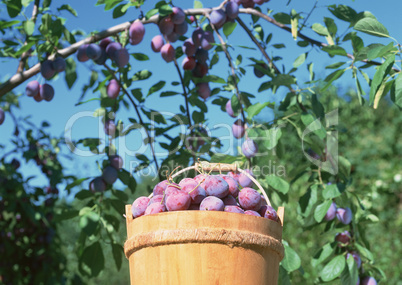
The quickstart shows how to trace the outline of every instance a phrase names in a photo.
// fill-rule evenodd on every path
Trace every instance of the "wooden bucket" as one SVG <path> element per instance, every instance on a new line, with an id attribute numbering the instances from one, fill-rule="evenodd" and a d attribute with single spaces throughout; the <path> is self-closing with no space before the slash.
<path id="1" fill-rule="evenodd" d="M 166 212 L 132 219 L 131 205 L 126 205 L 127 239 L 124 246 L 125 255 L 129 261 L 131 285 L 213 285 L 217 284 L 266 285 L 273 285 L 278 283 L 279 263 L 284 256 L 284 248 L 281 242 L 284 211 L 284 207 L 279 207 L 277 211 L 280 223 L 264 218 L 235 213 L 215 211 L 186 211 Z M 221 165 L 218 170 L 233 170 L 234 165 Z M 262 189 L 258 182 L 253 178 L 251 179 Z M 203 165 L 204 172 L 209 168 Z M 175 175 L 188 170 L 188 167 Z M 240 172 L 249 174 L 240 169 L 236 169 Z M 267 203 L 270 204 L 269 200 L 266 196 Z M 211 170 L 216 170 L 215 165 Z M 201 167 L 197 165 L 191 168 Z"/>

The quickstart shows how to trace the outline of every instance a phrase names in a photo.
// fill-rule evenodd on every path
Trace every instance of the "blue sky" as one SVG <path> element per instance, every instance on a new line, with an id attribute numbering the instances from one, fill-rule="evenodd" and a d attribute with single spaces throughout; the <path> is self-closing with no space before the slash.
<path id="1" fill-rule="evenodd" d="M 32 115 L 32 120 L 38 127 L 44 119 L 51 124 L 50 131 L 55 136 L 62 136 L 66 123 L 74 114 L 84 111 L 92 111 L 99 107 L 98 100 L 79 106 L 75 106 L 80 96 L 83 85 L 88 84 L 90 69 L 100 70 L 99 67 L 89 62 L 85 63 L 77 62 L 79 78 L 72 89 L 68 89 L 64 80 L 64 74 L 50 82 L 55 88 L 55 96 L 52 102 L 37 102 L 23 95 L 20 99 L 21 109 L 16 112 L 17 117 Z M 309 56 L 296 75 L 300 84 L 308 80 L 307 64 L 314 61 L 316 76 L 323 78 L 333 70 L 326 70 L 324 66 L 337 61 L 314 49 L 298 47 L 290 34 L 268 23 L 261 21 L 266 34 L 273 32 L 271 44 L 284 43 L 287 48 L 278 50 L 271 47 L 267 49 L 268 54 L 284 58 L 277 64 L 281 69 L 284 64 L 287 72 L 299 54 L 310 50 Z M 332 17 L 325 6 L 333 3 L 349 5 L 357 11 L 371 11 L 387 28 L 394 38 L 401 40 L 402 24 L 398 21 L 402 7 L 402 2 L 397 0 L 389 1 L 360 0 L 330 1 L 318 1 L 318 7 L 309 19 L 308 24 L 323 23 L 323 16 Z M 165 63 L 159 54 L 154 54 L 150 48 L 150 42 L 153 36 L 159 33 L 155 24 L 146 25 L 145 38 L 140 45 L 128 47 L 130 53 L 137 52 L 145 53 L 152 57 L 150 61 L 141 62 L 131 59 L 134 71 L 148 69 L 154 74 L 150 79 L 133 84 L 132 88 L 141 88 L 145 94 L 149 87 L 161 80 L 168 82 L 162 91 L 171 90 L 181 92 L 181 89 L 170 85 L 170 81 L 180 81 L 173 63 Z M 112 19 L 112 10 L 105 12 L 102 6 L 94 6 L 95 1 L 81 1 L 73 0 L 67 2 L 78 12 L 78 17 L 74 17 L 65 11 L 60 12 L 60 16 L 67 18 L 66 26 L 71 30 L 79 29 L 88 34 L 93 31 L 99 31 L 126 21 L 130 21 L 138 17 L 139 11 L 132 7 L 124 17 L 117 19 Z M 256 79 L 253 75 L 252 68 L 246 66 L 251 63 L 247 57 L 262 58 L 257 52 L 236 48 L 232 55 L 234 59 L 238 54 L 242 54 L 247 72 L 246 80 L 242 80 L 239 86 L 241 90 L 257 95 L 255 101 L 266 101 L 279 102 L 286 94 L 287 90 L 281 87 L 276 94 L 266 91 L 258 94 L 257 87 L 267 79 Z M 65 161 L 66 165 L 71 173 L 79 171 L 83 177 L 95 176 L 100 174 L 94 161 L 104 158 L 100 156 L 86 158 L 75 156 L 73 161 Z M 145 106 L 160 111 L 179 112 L 179 105 L 184 103 L 182 96 L 160 98 L 157 93 L 148 97 Z M 86 137 L 96 137 L 103 132 L 97 119 L 88 117 L 79 121 L 73 128 L 72 137 L 76 140 Z M 287 0 L 272 0 L 267 4 L 263 4 L 264 13 L 268 7 L 276 12 L 289 12 L 292 8 L 298 11 L 308 12 L 314 5 L 314 0 L 292 0 L 289 6 L 286 6 Z M 212 97 L 207 100 L 209 111 L 207 115 L 209 128 L 221 123 L 231 125 L 234 120 L 216 106 L 211 104 Z M 9 116 L 0 128 L 0 143 L 8 146 L 13 132 L 13 122 Z M 5 80 L 16 70 L 17 60 L 7 61 L 0 59 L 0 79 Z M 132 155 L 141 147 L 141 133 L 135 130 L 127 138 L 126 146 Z M 233 35 L 229 36 L 229 43 L 236 45 L 254 45 L 238 26 Z M 227 62 L 222 53 L 219 65 L 214 67 L 210 73 L 226 78 L 228 73 Z M 36 182 L 41 185 L 44 181 L 39 171 L 32 165 L 23 165 L 23 172 L 38 175 Z M 336 84 L 344 88 L 354 85 L 353 81 L 349 72 Z M 118 118 L 127 123 L 130 117 L 138 119 L 131 108 L 130 112 L 125 111 L 118 113 Z M 192 8 L 193 1 L 175 0 L 174 5 L 184 8 Z M 230 135 L 224 128 L 212 129 L 212 136 L 225 136 Z M 271 120 L 274 115 L 266 108 L 259 116 L 260 119 Z M 325 38 L 305 29 L 306 35 L 325 42 Z M 347 24 L 337 20 L 339 34 L 346 30 Z M 63 4 L 58 1 L 52 1 L 51 10 L 57 13 L 57 8 Z M 364 36 L 365 45 L 380 39 L 369 36 Z M 219 1 L 203 1 L 205 7 L 215 6 Z M 148 11 L 156 1 L 148 1 L 142 10 Z M 127 170 L 134 158 L 127 155 L 125 166 Z M 25 83 L 15 89 L 15 93 L 24 93 Z M 87 91 L 86 100 L 100 95 Z M 250 17 L 246 15 L 241 17 L 246 24 L 251 24 Z M 219 94 L 228 98 L 232 95 L 227 92 Z M 39 74 L 33 78 L 43 82 Z M 385 39 L 382 43 L 387 44 L 391 40 Z M 27 15 L 31 13 L 30 7 L 26 11 Z M 32 58 L 31 65 L 37 60 Z M 189 29 L 188 37 L 193 29 Z M 175 47 L 181 43 L 175 42 Z"/>

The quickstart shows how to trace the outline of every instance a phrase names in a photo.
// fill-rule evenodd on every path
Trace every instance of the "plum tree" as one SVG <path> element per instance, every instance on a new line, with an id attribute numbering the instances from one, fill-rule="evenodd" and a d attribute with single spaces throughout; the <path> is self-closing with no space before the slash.
<path id="1" fill-rule="evenodd" d="M 333 108 L 333 98 L 324 101 L 333 83 L 350 74 L 356 87 L 355 98 L 359 103 L 381 108 L 387 104 L 383 98 L 390 94 L 390 102 L 401 105 L 400 55 L 399 44 L 372 14 L 357 11 L 346 5 L 338 4 L 320 8 L 326 18 L 318 22 L 309 12 L 291 8 L 291 0 L 285 10 L 274 3 L 268 7 L 265 0 L 232 0 L 216 3 L 216 7 L 202 7 L 200 0 L 195 2 L 196 8 L 173 6 L 172 1 L 132 1 L 128 3 L 107 0 L 96 3 L 107 11 L 113 10 L 113 22 L 122 16 L 131 17 L 110 28 L 101 20 L 101 32 L 78 30 L 72 27 L 62 13 L 76 13 L 70 5 L 55 6 L 54 1 L 6 1 L 1 27 L 3 38 L 0 55 L 7 65 L 18 61 L 15 74 L 0 81 L 0 122 L 12 118 L 4 127 L 15 124 L 12 143 L 26 161 L 33 160 L 49 180 L 43 188 L 19 181 L 13 189 L 18 192 L 24 187 L 39 197 L 34 203 L 41 201 L 48 209 L 55 207 L 56 221 L 78 216 L 82 238 L 79 242 L 79 267 L 87 276 L 99 274 L 101 259 L 89 262 L 92 245 L 101 256 L 104 237 L 113 246 L 120 243 L 114 218 L 121 217 L 122 204 L 117 201 L 134 194 L 143 169 L 152 170 L 163 183 L 140 184 L 145 193 L 153 189 L 154 196 L 141 211 L 143 215 L 184 208 L 179 200 L 190 195 L 191 202 L 187 209 L 220 210 L 242 212 L 237 199 L 245 204 L 247 187 L 253 187 L 253 181 L 241 172 L 220 177 L 229 187 L 223 192 L 209 184 L 212 176 L 205 172 L 178 186 L 169 175 L 175 163 L 185 167 L 203 157 L 218 163 L 235 163 L 250 173 L 255 169 L 255 177 L 272 196 L 271 203 L 276 206 L 291 201 L 295 208 L 290 214 L 289 227 L 301 228 L 312 233 L 307 243 L 303 235 L 287 236 L 287 255 L 281 265 L 280 282 L 306 283 L 306 276 L 317 282 L 337 282 L 328 279 L 326 267 L 335 258 L 348 255 L 372 256 L 362 224 L 368 216 L 374 222 L 371 210 L 380 207 L 369 201 L 378 187 L 371 183 L 365 194 L 355 179 L 360 167 L 351 164 L 345 156 L 354 152 L 345 151 L 339 158 L 326 143 L 337 126 L 328 127 L 331 119 L 324 115 Z M 94 113 L 103 120 L 107 138 L 80 138 L 76 142 L 96 154 L 100 169 L 104 169 L 102 176 L 89 181 L 90 192 L 85 184 L 88 178 L 81 175 L 65 175 L 61 167 L 56 167 L 53 149 L 59 151 L 56 137 L 46 146 L 32 137 L 32 130 L 27 130 L 28 116 L 19 117 L 21 102 L 27 99 L 19 96 L 17 86 L 26 81 L 25 93 L 37 101 L 51 101 L 55 91 L 49 84 L 32 80 L 40 71 L 45 80 L 65 80 L 69 89 L 83 84 L 77 104 L 100 103 Z M 242 141 L 234 140 L 232 152 L 219 153 L 226 145 L 216 128 L 204 133 L 193 126 L 215 123 L 214 118 L 220 120 L 219 108 L 237 120 L 232 126 L 233 138 L 245 138 L 239 156 L 235 146 Z M 142 132 L 145 137 L 137 140 L 149 149 L 132 157 L 123 152 L 128 170 L 124 169 L 121 157 L 114 154 L 128 133 L 121 128 L 126 119 Z M 6 157 L 10 152 L 6 150 L 0 160 L 0 202 L 5 201 L 2 190 L 18 179 L 20 168 Z M 332 278 L 351 280 L 369 275 L 384 278 L 376 264 L 370 259 L 359 271 L 349 267 Z M 299 264 L 296 252 L 305 253 L 304 245 L 313 241 L 329 255 L 319 263 Z M 74 205 L 65 209 L 57 202 L 56 187 L 65 187 L 62 192 L 82 200 L 83 210 Z M 276 219 L 265 198 L 254 193 L 255 199 L 260 201 L 260 209 L 246 210 L 244 214 Z M 275 170 L 265 173 L 266 167 L 277 160 L 283 165 L 298 165 L 283 177 Z M 306 128 L 319 118 L 326 118 L 321 129 L 310 134 L 316 138 L 300 138 Z M 148 86 L 149 82 L 160 75 L 161 67 L 152 57 L 159 61 L 174 62 L 167 67 L 178 73 L 166 74 Z M 145 31 L 152 33 L 152 24 L 160 29 L 150 36 L 152 52 L 161 52 L 162 59 L 152 54 L 143 42 Z M 174 103 L 174 119 L 167 119 L 162 104 L 165 97 Z M 334 157 L 338 158 L 336 174 L 324 166 Z M 211 207 L 206 196 L 217 193 L 222 198 Z M 41 126 L 41 140 L 48 139 L 47 122 Z M 21 232 L 17 229 L 0 235 L 10 239 Z M 13 268 L 13 276 L 22 276 L 26 267 Z M 364 37 L 380 36 L 388 42 L 377 43 Z M 326 226 L 320 240 L 315 238 L 322 222 Z M 287 35 L 292 40 L 282 45 L 280 33 Z M 320 162 L 298 160 L 308 154 Z M 328 68 L 323 65 L 323 55 L 331 57 Z M 0 208 L 0 224 L 9 227 L 15 223 L 5 223 Z M 94 60 L 85 64 L 85 70 L 90 70 L 88 78 L 79 63 Z M 0 260 L 0 278 L 3 282 L 3 264 Z M 301 152 L 300 142 L 306 146 L 307 154 Z M 110 186 L 118 177 L 122 184 Z M 27 10 L 37 14 L 29 18 L 26 14 Z M 113 248 L 114 258 L 122 253 Z M 140 163 L 135 167 L 130 163 L 132 159 Z M 166 157 L 159 153 L 160 148 L 167 152 Z M 91 221 L 102 221 L 93 228 Z M 294 55 L 290 50 L 297 50 L 301 56 Z M 123 184 L 126 194 L 118 191 Z M 348 24 L 338 26 L 338 19 Z M 67 72 L 55 78 L 56 72 Z M 295 253 L 289 263 L 289 252 Z M 52 215 L 39 214 L 44 219 Z M 386 153 L 397 152 L 394 147 Z M 393 172 L 382 177 L 393 177 Z M 13 206 L 19 202 L 12 198 Z M 10 283 L 24 284 L 19 280 Z M 317 68 L 324 71 L 317 75 Z M 260 136 L 270 140 L 258 140 Z M 311 56 L 314 50 L 314 65 Z M 168 198 L 170 207 L 165 207 Z M 124 116 L 127 108 L 129 117 Z"/>

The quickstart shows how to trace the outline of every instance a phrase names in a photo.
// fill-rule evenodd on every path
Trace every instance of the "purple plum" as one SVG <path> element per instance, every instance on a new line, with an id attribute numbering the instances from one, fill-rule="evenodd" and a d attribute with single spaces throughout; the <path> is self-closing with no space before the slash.
<path id="1" fill-rule="evenodd" d="M 56 72 L 61 72 L 65 71 L 66 66 L 66 62 L 65 62 L 64 58 L 60 57 L 57 57 L 53 62 L 54 70 L 55 68 Z"/>
<path id="2" fill-rule="evenodd" d="M 210 97 L 211 93 L 210 87 L 208 82 L 201 82 L 203 83 L 199 83 L 196 85 L 197 89 L 198 95 L 205 100 Z"/>
<path id="3" fill-rule="evenodd" d="M 193 70 L 195 68 L 196 64 L 195 58 L 192 56 L 188 56 L 184 58 L 182 62 L 182 66 L 184 70 Z"/>
<path id="4" fill-rule="evenodd" d="M 225 206 L 222 200 L 214 196 L 208 196 L 201 202 L 200 207 L 199 209 L 202 211 L 223 211 Z"/>
<path id="5" fill-rule="evenodd" d="M 129 29 L 129 33 L 130 43 L 132 45 L 136 45 L 140 43 L 143 39 L 145 32 L 145 28 L 143 24 L 140 20 L 135 20 L 131 25 Z"/>
<path id="6" fill-rule="evenodd" d="M 244 155 L 248 158 L 254 157 L 257 154 L 258 150 L 258 145 L 252 139 L 248 138 L 243 142 L 242 147 L 243 148 L 241 148 Z"/>
<path id="7" fill-rule="evenodd" d="M 226 20 L 226 16 L 225 12 L 221 9 L 217 9 L 219 10 L 213 10 L 210 14 L 210 20 L 211 24 L 217 27 L 218 28 L 222 27 Z"/>
<path id="8" fill-rule="evenodd" d="M 247 187 L 246 187 L 241 190 L 240 190 L 238 198 L 239 202 L 243 209 L 247 210 L 251 210 L 258 211 L 261 207 L 261 195 L 255 190 L 251 188 Z"/>
<path id="9" fill-rule="evenodd" d="M 50 101 L 53 99 L 55 93 L 53 87 L 51 85 L 44 83 L 46 84 L 40 85 L 39 95 L 44 99 L 44 100 L 49 102 Z"/>
<path id="10" fill-rule="evenodd" d="M 164 44 L 164 40 L 162 36 L 160 35 L 156 35 L 151 41 L 151 47 L 154 52 L 160 52 Z"/>
<path id="11" fill-rule="evenodd" d="M 236 116 L 232 108 L 231 104 L 231 100 L 228 100 L 225 107 L 226 111 L 229 115 L 230 116 L 234 118 L 236 117 Z"/>
<path id="12" fill-rule="evenodd" d="M 147 209 L 150 198 L 149 198 L 145 196 L 140 196 L 142 197 L 138 197 L 133 203 L 131 209 L 133 216 L 133 218 L 136 218 L 144 215 L 146 210 Z"/>
<path id="13" fill-rule="evenodd" d="M 335 202 L 332 202 L 332 203 L 326 214 L 324 218 L 326 221 L 330 221 L 334 219 L 336 215 L 336 213 L 337 207 Z"/>
<path id="14" fill-rule="evenodd" d="M 42 62 L 40 68 L 41 75 L 46 79 L 49 79 L 54 76 L 55 72 L 56 72 L 54 68 L 53 62 L 54 61 L 46 60 Z"/>
<path id="15" fill-rule="evenodd" d="M 169 43 L 168 43 L 162 46 L 164 47 L 161 48 L 161 52 L 162 58 L 167 62 L 172 62 L 175 56 L 175 50 L 171 44 Z"/>
<path id="16" fill-rule="evenodd" d="M 106 189 L 106 184 L 102 177 L 96 177 L 90 182 L 89 187 L 92 192 L 104 192 Z"/>
<path id="17" fill-rule="evenodd" d="M 124 164 L 122 157 L 118 155 L 113 155 L 109 157 L 110 165 L 118 170 L 122 168 L 123 166 L 123 162 Z"/>
<path id="18" fill-rule="evenodd" d="M 107 96 L 112 99 L 116 99 L 118 96 L 120 92 L 120 86 L 117 80 L 113 79 L 112 79 L 107 86 Z"/>
<path id="19" fill-rule="evenodd" d="M 25 90 L 28 97 L 33 97 L 39 93 L 40 85 L 38 81 L 34 80 L 28 83 Z"/>
<path id="20" fill-rule="evenodd" d="M 100 46 L 92 43 L 93 44 L 89 44 L 86 50 L 86 55 L 87 53 L 88 58 L 95 60 L 96 60 L 101 56 L 102 50 Z"/>
<path id="21" fill-rule="evenodd" d="M 352 213 L 351 209 L 347 207 L 348 208 L 338 208 L 336 212 L 336 216 L 338 220 L 342 223 L 347 225 L 348 223 L 349 225 L 352 220 Z"/>
<path id="22" fill-rule="evenodd" d="M 229 194 L 229 186 L 227 182 L 221 177 L 217 175 L 211 175 L 207 177 L 206 176 L 204 183 L 204 188 L 208 196 L 214 196 L 218 198 L 223 198 Z"/>
<path id="23" fill-rule="evenodd" d="M 115 168 L 111 166 L 107 166 L 103 171 L 102 176 L 103 180 L 108 184 L 112 185 L 117 179 L 118 177 L 118 172 Z"/>
<path id="24" fill-rule="evenodd" d="M 237 213 L 244 214 L 244 210 L 239 207 L 240 206 L 233 205 L 229 205 L 224 207 L 224 211 L 227 212 Z"/>
<path id="25" fill-rule="evenodd" d="M 185 40 L 183 44 L 182 49 L 183 53 L 187 55 L 187 56 L 191 56 L 195 55 L 196 49 L 196 48 L 192 40 L 192 39 L 188 38 L 190 39 Z"/>
<path id="26" fill-rule="evenodd" d="M 233 1 L 229 1 L 231 2 L 227 2 L 225 8 L 226 6 L 226 14 L 228 18 L 232 19 L 236 19 L 238 15 L 239 11 L 239 7 L 238 3 L 237 3 Z"/>
<path id="27" fill-rule="evenodd" d="M 175 24 L 180 24 L 184 22 L 185 22 L 185 14 L 183 10 L 181 8 L 177 7 L 173 7 L 172 10 L 173 11 L 171 15 L 171 21 Z"/>
<path id="28" fill-rule="evenodd" d="M 237 119 L 232 126 L 232 132 L 234 137 L 239 139 L 243 137 L 245 133 L 245 126 L 244 122 L 240 119 Z"/>
<path id="29" fill-rule="evenodd" d="M 171 19 L 170 17 L 163 17 L 165 18 L 161 19 L 158 25 L 159 29 L 161 33 L 167 36 L 168 35 L 172 33 L 174 29 L 174 24 Z"/>

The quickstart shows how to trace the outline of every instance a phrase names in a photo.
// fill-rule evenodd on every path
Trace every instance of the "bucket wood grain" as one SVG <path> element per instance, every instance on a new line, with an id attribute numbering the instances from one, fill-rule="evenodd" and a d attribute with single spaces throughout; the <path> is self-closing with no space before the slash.
<path id="1" fill-rule="evenodd" d="M 126 205 L 127 239 L 124 246 L 125 255 L 129 260 L 131 285 L 213 285 L 217 284 L 244 285 L 276 285 L 278 280 L 279 264 L 284 255 L 284 249 L 281 242 L 284 210 L 283 206 L 278 209 L 279 223 L 263 218 L 241 214 L 215 211 L 187 211 L 167 212 L 144 216 L 133 219 L 131 212 L 131 205 Z"/>

